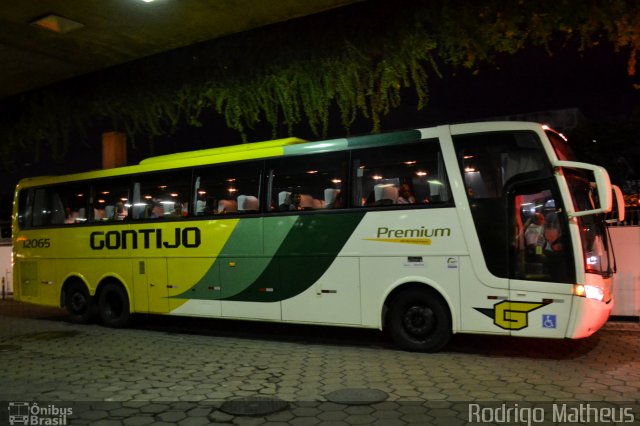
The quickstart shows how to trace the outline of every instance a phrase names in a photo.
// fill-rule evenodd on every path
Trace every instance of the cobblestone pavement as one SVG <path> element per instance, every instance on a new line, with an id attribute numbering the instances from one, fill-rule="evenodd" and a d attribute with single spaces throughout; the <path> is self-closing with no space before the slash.
<path id="1" fill-rule="evenodd" d="M 188 425 L 222 424 L 247 425 L 345 425 L 466 424 L 473 409 L 477 409 L 475 420 L 493 421 L 497 424 L 522 424 L 524 414 L 535 415 L 537 409 L 551 410 L 551 403 L 567 404 L 566 414 L 578 409 L 606 406 L 623 420 L 640 420 L 640 323 L 610 323 L 590 338 L 576 341 L 513 338 L 492 336 L 459 335 L 439 354 L 420 354 L 395 350 L 378 331 L 182 318 L 142 317 L 129 329 L 110 329 L 97 325 L 76 325 L 65 322 L 63 312 L 56 309 L 37 308 L 11 301 L 0 301 L 0 402 L 0 424 L 8 424 L 9 414 L 17 409 L 15 402 L 37 403 L 46 419 L 64 421 L 68 424 L 119 425 L 173 424 Z M 358 404 L 328 398 L 334 391 L 361 392 L 374 389 L 387 394 L 383 402 Z M 281 410 L 271 414 L 256 412 L 230 414 L 229 403 L 242 397 L 249 408 L 277 407 Z M 499 408 L 515 408 L 510 422 L 500 422 Z M 576 419 L 587 424 L 602 412 L 592 411 L 590 419 Z"/>

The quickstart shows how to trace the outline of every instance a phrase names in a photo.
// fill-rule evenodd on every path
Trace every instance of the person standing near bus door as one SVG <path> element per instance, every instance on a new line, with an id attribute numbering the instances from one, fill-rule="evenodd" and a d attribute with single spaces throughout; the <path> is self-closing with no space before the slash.
<path id="1" fill-rule="evenodd" d="M 524 230 L 525 245 L 529 254 L 541 255 L 542 253 L 545 242 L 544 229 L 545 231 L 545 217 L 540 213 L 535 213 L 533 217 L 529 218 L 524 225 L 525 232 Z"/>

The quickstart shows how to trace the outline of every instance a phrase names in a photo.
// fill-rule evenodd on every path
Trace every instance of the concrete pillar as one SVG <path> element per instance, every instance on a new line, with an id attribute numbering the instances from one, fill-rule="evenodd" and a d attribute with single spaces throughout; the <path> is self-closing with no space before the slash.
<path id="1" fill-rule="evenodd" d="M 107 132 L 102 134 L 102 168 L 104 169 L 127 166 L 126 133 L 115 132 Z"/>

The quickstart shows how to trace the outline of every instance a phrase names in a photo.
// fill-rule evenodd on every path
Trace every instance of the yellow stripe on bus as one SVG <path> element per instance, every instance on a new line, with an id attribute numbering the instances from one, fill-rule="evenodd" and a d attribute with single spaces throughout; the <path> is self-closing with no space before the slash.
<path id="1" fill-rule="evenodd" d="M 366 238 L 363 240 L 378 242 L 398 243 L 407 244 L 432 245 L 432 240 L 429 238 Z"/>

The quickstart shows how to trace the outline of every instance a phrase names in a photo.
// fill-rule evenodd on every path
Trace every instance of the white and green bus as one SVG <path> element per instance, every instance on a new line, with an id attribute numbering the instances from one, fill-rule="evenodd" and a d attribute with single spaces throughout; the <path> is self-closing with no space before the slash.
<path id="1" fill-rule="evenodd" d="M 359 327 L 386 330 L 401 348 L 429 352 L 442 348 L 453 333 L 475 333 L 554 338 L 581 338 L 591 335 L 605 323 L 612 309 L 613 259 L 604 219 L 616 197 L 604 168 L 575 161 L 563 136 L 542 125 L 519 122 L 487 122 L 451 125 L 348 138 L 310 142 L 292 138 L 148 158 L 138 165 L 62 176 L 23 179 L 16 188 L 13 219 L 14 289 L 16 300 L 66 308 L 72 320 L 83 324 L 98 314 L 106 326 L 123 327 L 134 313 L 145 313 Z"/>

